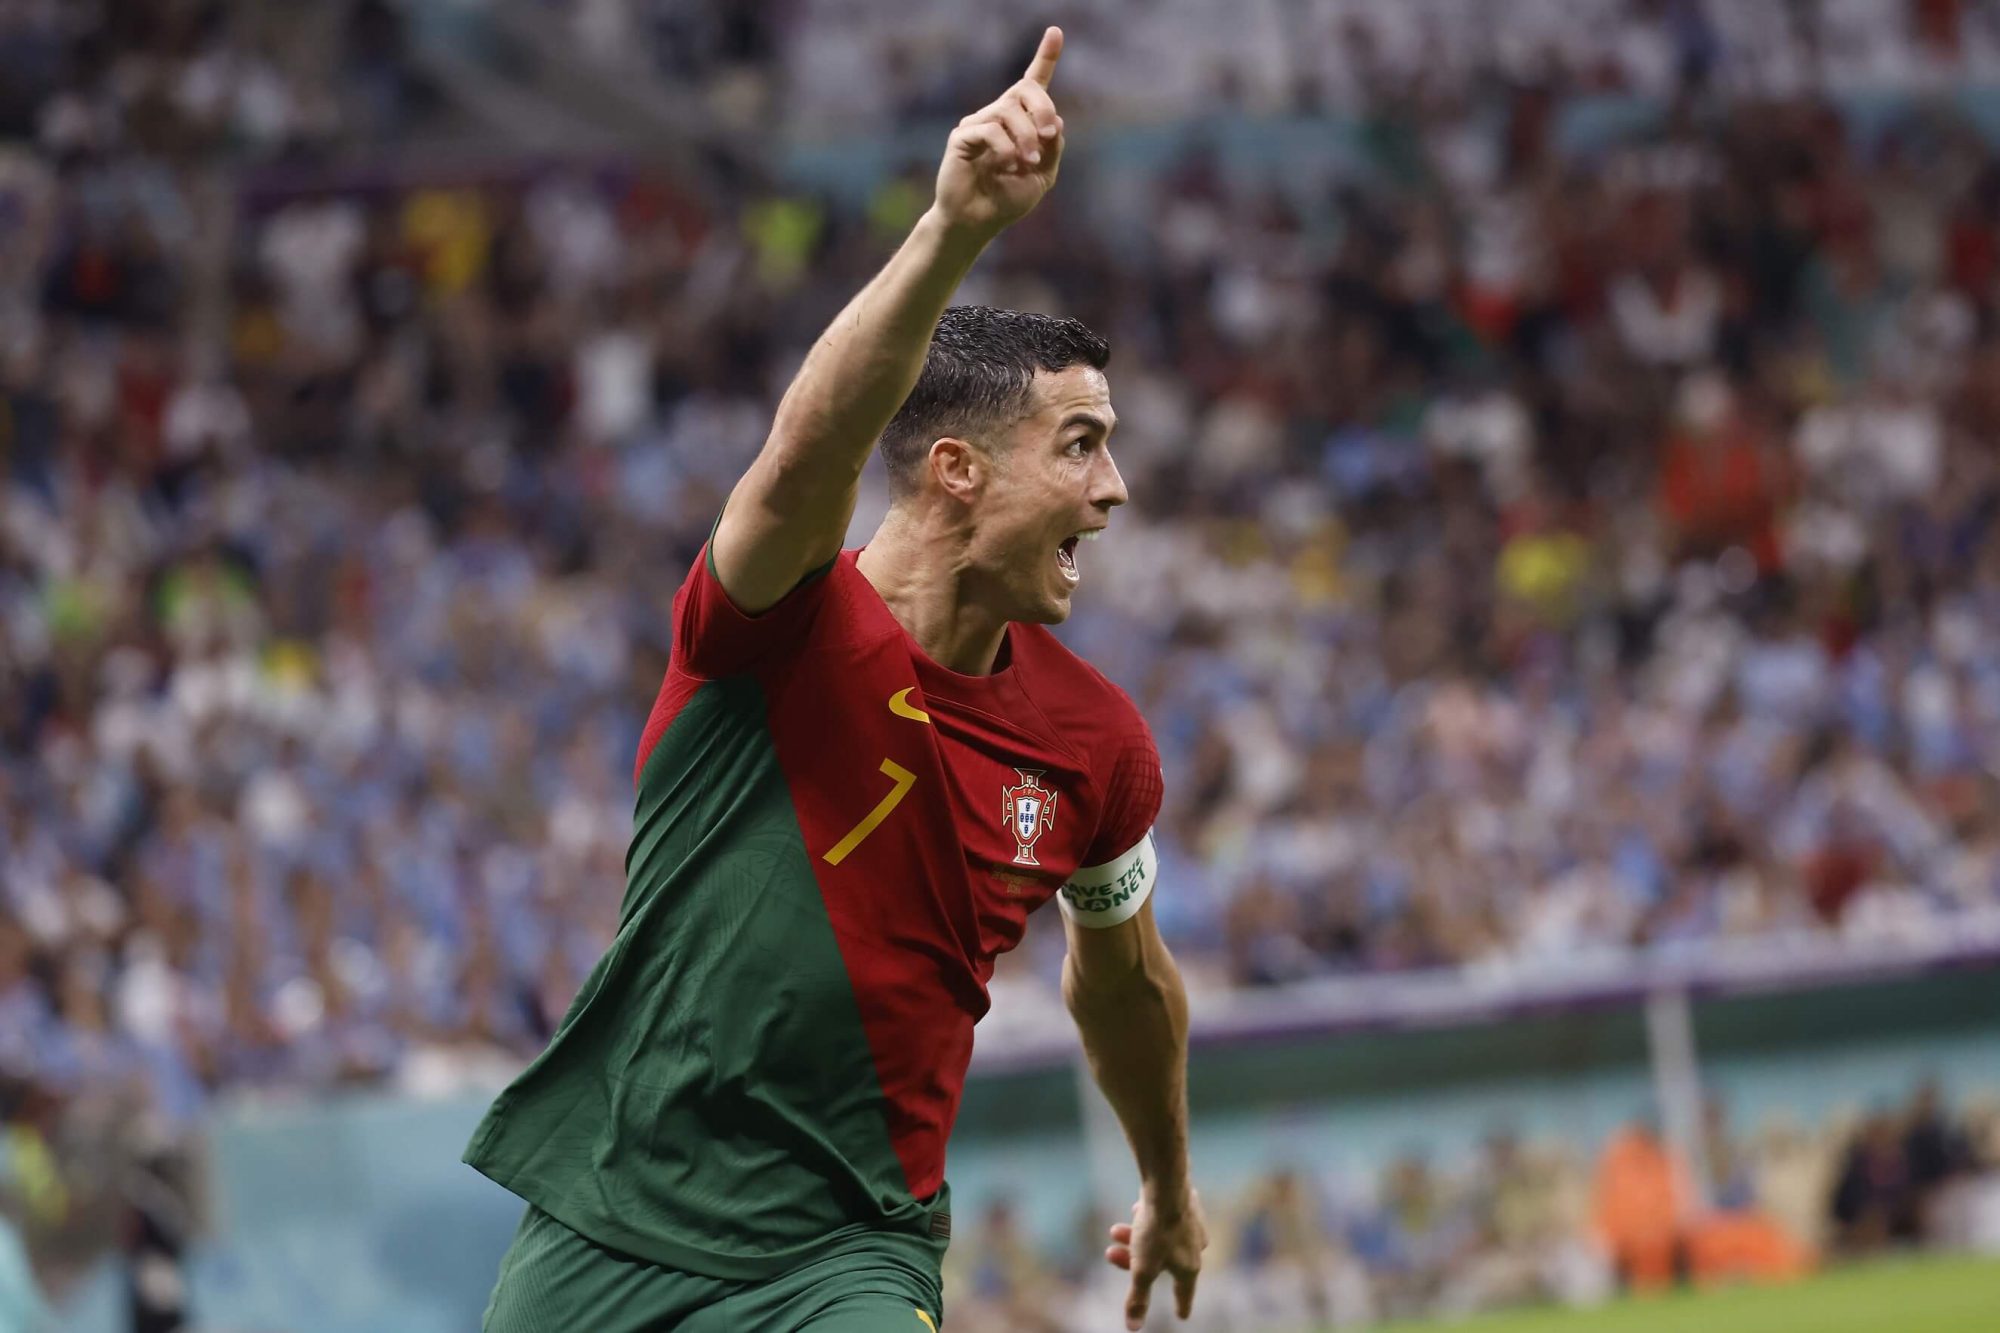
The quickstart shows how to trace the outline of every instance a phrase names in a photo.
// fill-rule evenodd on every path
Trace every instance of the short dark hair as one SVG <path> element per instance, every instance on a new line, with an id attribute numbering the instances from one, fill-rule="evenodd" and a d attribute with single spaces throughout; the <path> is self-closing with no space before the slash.
<path id="1" fill-rule="evenodd" d="M 930 444 L 945 436 L 968 438 L 1019 418 L 1028 411 L 1032 381 L 1037 371 L 1057 372 L 1079 364 L 1102 370 L 1111 356 L 1108 342 L 1075 319 L 981 306 L 954 306 L 944 312 L 931 339 L 923 368 L 914 388 L 884 430 L 879 444 L 895 495 L 911 493 Z"/>

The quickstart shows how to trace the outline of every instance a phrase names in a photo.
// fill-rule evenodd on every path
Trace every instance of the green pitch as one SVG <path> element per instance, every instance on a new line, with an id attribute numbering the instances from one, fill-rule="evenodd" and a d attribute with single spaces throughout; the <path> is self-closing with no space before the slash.
<path id="1" fill-rule="evenodd" d="M 1740 1287 L 1708 1293 L 1680 1294 L 1648 1301 L 1625 1301 L 1592 1311 L 1538 1311 L 1497 1315 L 1449 1324 L 1395 1325 L 1394 1333 L 1624 1333 L 1997 1333 L 2000 1329 L 2000 1260 L 1953 1259 L 1888 1261 L 1831 1273 L 1788 1287 Z"/>

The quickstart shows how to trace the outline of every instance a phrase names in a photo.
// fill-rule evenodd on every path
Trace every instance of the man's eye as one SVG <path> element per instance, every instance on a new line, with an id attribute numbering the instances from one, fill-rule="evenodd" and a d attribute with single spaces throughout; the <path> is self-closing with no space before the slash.
<path id="1" fill-rule="evenodd" d="M 1081 456 L 1085 449 L 1087 441 L 1087 437 L 1077 437 L 1068 442 L 1067 449 L 1072 455 Z"/>

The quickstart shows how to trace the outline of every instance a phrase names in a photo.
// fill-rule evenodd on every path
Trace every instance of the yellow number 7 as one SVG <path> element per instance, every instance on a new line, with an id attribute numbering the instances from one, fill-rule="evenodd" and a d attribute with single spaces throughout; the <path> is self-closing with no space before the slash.
<path id="1" fill-rule="evenodd" d="M 878 771 L 889 776 L 894 784 L 891 791 L 843 838 L 834 847 L 824 854 L 824 859 L 828 864 L 837 866 L 849 855 L 880 825 L 907 794 L 915 780 L 915 775 L 892 760 L 884 758 Z"/>

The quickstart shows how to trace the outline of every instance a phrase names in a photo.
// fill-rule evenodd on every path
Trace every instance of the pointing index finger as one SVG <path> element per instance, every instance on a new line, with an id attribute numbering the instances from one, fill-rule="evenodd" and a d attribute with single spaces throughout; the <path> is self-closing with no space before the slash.
<path id="1" fill-rule="evenodd" d="M 1036 83 L 1045 89 L 1049 87 L 1063 48 L 1064 39 L 1062 29 L 1052 26 L 1045 30 L 1037 50 L 1023 77 Z"/>

